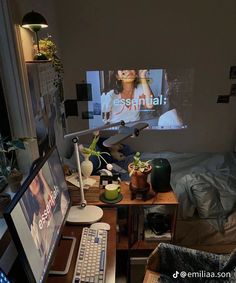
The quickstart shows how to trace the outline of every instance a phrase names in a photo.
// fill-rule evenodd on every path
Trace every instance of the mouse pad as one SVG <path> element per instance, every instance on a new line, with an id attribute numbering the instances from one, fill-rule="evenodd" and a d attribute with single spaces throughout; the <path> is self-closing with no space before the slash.
<path id="1" fill-rule="evenodd" d="M 113 200 L 109 200 L 105 198 L 105 193 L 102 193 L 99 198 L 101 199 L 99 200 L 105 203 L 114 204 L 119 202 L 123 199 L 123 195 L 120 193 L 119 193 L 117 198 Z"/>

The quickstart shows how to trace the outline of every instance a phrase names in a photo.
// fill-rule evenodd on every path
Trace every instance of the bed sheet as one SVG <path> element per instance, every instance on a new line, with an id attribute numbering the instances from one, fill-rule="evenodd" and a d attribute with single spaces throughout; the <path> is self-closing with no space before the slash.
<path id="1" fill-rule="evenodd" d="M 171 185 L 176 194 L 179 201 L 179 213 L 178 217 L 181 219 L 187 219 L 193 217 L 193 216 L 197 210 L 200 218 L 207 220 L 217 230 L 223 232 L 227 218 L 236 208 L 236 157 L 235 153 L 228 152 L 226 153 L 185 153 L 163 152 L 155 153 L 145 152 L 140 156 L 144 160 L 151 160 L 155 158 L 167 158 L 171 165 Z M 133 156 L 128 156 L 124 161 L 116 163 L 121 167 L 127 171 L 128 164 L 133 160 Z M 128 173 L 122 173 L 122 179 L 129 179 Z"/>

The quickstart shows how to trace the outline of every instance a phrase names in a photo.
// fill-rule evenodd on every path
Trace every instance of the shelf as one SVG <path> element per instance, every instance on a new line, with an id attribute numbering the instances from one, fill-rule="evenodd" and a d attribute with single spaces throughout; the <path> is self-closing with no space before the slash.
<path id="1" fill-rule="evenodd" d="M 47 63 L 52 61 L 50 60 L 32 60 L 28 61 L 25 61 L 25 63 Z"/>
<path id="2" fill-rule="evenodd" d="M 169 243 L 172 241 L 168 240 L 162 240 L 160 241 L 138 241 L 133 244 L 131 248 L 131 250 L 151 250 L 155 249 L 160 242 Z"/>
<path id="3" fill-rule="evenodd" d="M 118 236 L 117 235 L 118 239 L 117 246 L 117 250 L 128 250 L 128 235 L 124 235 L 122 234 Z"/>
<path id="4" fill-rule="evenodd" d="M 91 199 L 88 203 L 99 206 L 104 207 L 109 206 L 119 208 L 123 207 L 127 207 L 126 211 L 121 210 L 117 223 L 119 227 L 118 232 L 116 245 L 118 251 L 132 251 L 133 255 L 135 251 L 139 254 L 147 253 L 156 248 L 159 243 L 162 242 L 170 243 L 174 238 L 178 205 L 178 201 L 175 194 L 172 190 L 167 192 L 159 193 L 156 194 L 150 190 L 149 194 L 153 197 L 147 200 L 135 199 L 131 199 L 131 193 L 129 187 L 129 182 L 122 181 L 120 187 L 120 191 L 123 197 L 123 198 L 120 202 L 113 204 L 108 204 L 103 202 L 97 197 L 92 201 Z M 144 236 L 143 232 L 145 216 L 143 210 L 143 206 L 148 206 L 150 205 L 163 205 L 174 206 L 173 212 L 171 214 L 171 239 L 164 239 L 166 240 L 159 239 L 150 241 L 146 241 L 142 240 Z M 99 176 L 90 176 L 98 181 L 99 181 Z M 104 192 L 104 190 L 100 189 L 100 194 Z M 72 200 L 75 200 L 75 196 Z"/>
<path id="5" fill-rule="evenodd" d="M 122 182 L 121 185 L 120 191 L 123 197 L 123 199 L 119 202 L 114 205 L 119 206 L 128 206 L 153 205 L 178 205 L 178 201 L 173 191 L 166 192 L 154 194 L 151 190 L 150 193 L 153 197 L 145 201 L 144 200 L 136 199 L 131 200 L 131 193 L 129 188 L 129 184 L 126 182 Z M 94 205 L 106 206 L 110 206 L 112 204 L 108 204 L 103 202 L 99 200 L 93 202 Z M 101 188 L 101 192 L 103 192 Z"/>

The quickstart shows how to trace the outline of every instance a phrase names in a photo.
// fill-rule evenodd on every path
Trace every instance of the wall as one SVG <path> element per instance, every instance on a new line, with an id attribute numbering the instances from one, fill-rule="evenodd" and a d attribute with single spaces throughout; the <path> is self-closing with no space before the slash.
<path id="1" fill-rule="evenodd" d="M 182 0 L 177 1 L 171 0 L 162 1 L 156 0 L 136 1 L 132 0 L 128 1 L 123 0 L 117 1 L 102 0 L 98 1 L 88 0 L 84 1 L 80 0 L 62 1 L 54 0 L 46 5 L 43 1 L 38 1 L 35 10 L 41 12 L 47 19 L 50 25 L 49 31 L 54 32 L 61 50 L 61 54 L 64 64 L 65 94 L 66 98 L 75 98 L 75 84 L 82 80 L 81 73 L 86 70 L 123 67 L 130 68 L 135 67 L 139 68 L 147 67 L 154 68 L 178 66 L 195 68 L 195 76 L 192 121 L 188 130 L 172 132 L 148 131 L 137 139 L 128 141 L 135 148 L 141 150 L 212 151 L 224 151 L 233 149 L 236 138 L 236 125 L 234 116 L 236 99 L 232 97 L 229 104 L 216 104 L 217 95 L 229 93 L 231 82 L 229 78 L 229 67 L 236 64 L 236 39 L 234 35 L 236 24 L 236 2 L 232 0 L 225 1 L 217 0 L 194 1 Z M 19 11 L 22 15 L 32 8 L 29 1 L 24 0 L 17 3 Z M 68 121 L 69 131 L 78 130 L 81 124 L 80 120 L 73 118 Z"/>

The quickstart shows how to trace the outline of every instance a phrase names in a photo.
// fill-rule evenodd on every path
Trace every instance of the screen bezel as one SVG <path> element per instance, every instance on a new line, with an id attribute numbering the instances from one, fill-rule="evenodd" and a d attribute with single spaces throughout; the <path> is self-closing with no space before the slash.
<path id="1" fill-rule="evenodd" d="M 3 213 L 5 219 L 7 224 L 14 243 L 18 252 L 18 257 L 23 268 L 30 283 L 36 282 L 35 278 L 32 271 L 26 255 L 21 241 L 19 237 L 11 215 L 12 211 L 15 207 L 25 192 L 28 188 L 30 184 L 35 177 L 51 155 L 52 155 L 55 150 L 57 154 L 60 161 L 61 162 L 60 156 L 56 147 L 56 146 L 50 149 L 45 155 L 45 156 L 39 159 L 37 163 L 30 172 L 28 176 L 22 185 L 20 189 L 15 195 L 10 204 Z M 42 282 L 45 282 L 48 276 L 50 269 L 51 264 L 55 256 L 56 249 L 61 238 L 63 228 L 64 228 L 66 220 L 69 210 L 71 206 L 71 199 L 69 196 L 69 203 L 68 208 L 65 214 L 65 216 L 61 225 L 59 233 L 55 243 L 55 246 L 52 252 L 52 255 L 50 259 Z"/>

